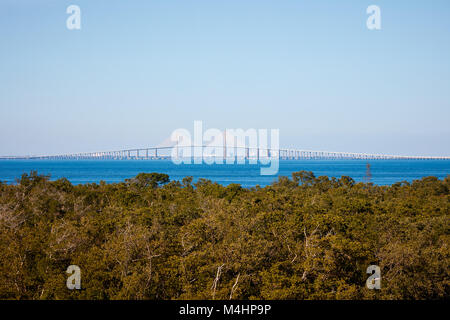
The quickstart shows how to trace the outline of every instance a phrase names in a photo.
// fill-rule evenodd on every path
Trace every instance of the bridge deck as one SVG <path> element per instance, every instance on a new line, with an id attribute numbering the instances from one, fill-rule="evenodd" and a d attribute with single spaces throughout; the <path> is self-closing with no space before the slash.
<path id="1" fill-rule="evenodd" d="M 116 151 L 98 152 L 55 155 L 19 156 L 0 156 L 1 160 L 24 160 L 28 159 L 57 160 L 79 160 L 88 159 L 111 160 L 140 160 L 171 159 L 173 155 L 180 157 L 207 157 L 204 152 L 208 151 L 209 156 L 221 158 L 229 157 L 245 159 L 258 159 L 277 158 L 281 160 L 349 160 L 353 159 L 358 160 L 450 160 L 450 157 L 444 156 L 410 156 L 360 153 L 335 152 L 291 149 L 271 149 L 240 147 L 206 146 L 180 147 L 156 147 L 133 149 L 128 149 Z"/>

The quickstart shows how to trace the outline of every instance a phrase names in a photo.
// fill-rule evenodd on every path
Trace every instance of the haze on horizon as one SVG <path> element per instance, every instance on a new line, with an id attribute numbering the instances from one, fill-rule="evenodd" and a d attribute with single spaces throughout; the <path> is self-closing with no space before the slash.
<path id="1" fill-rule="evenodd" d="M 160 145 L 177 128 L 193 129 L 193 120 L 202 120 L 206 128 L 280 129 L 280 146 L 292 148 L 369 153 L 450 156 L 450 2 L 443 0 L 432 1 L 336 0 L 305 1 L 297 0 L 231 0 L 227 1 L 193 0 L 151 1 L 25 0 L 3 0 L 0 4 L 0 155 L 56 154 L 113 150 Z M 382 30 L 368 30 L 366 8 L 374 3 L 381 8 Z M 81 30 L 68 30 L 66 8 L 74 3 L 81 8 Z"/>

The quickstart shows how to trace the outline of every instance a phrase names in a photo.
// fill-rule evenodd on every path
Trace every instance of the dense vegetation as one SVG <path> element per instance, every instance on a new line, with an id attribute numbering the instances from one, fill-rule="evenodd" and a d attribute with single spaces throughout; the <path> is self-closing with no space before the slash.
<path id="1" fill-rule="evenodd" d="M 246 189 L 234 184 L 225 187 L 203 179 L 192 185 L 192 178 L 185 178 L 182 182 L 172 181 L 164 174 L 141 174 L 122 183 L 73 185 L 65 179 L 54 181 L 33 172 L 24 176 L 14 185 L 0 184 L 0 299 L 300 299 L 448 299 L 450 292 L 449 262 L 450 246 L 449 218 L 450 208 L 450 176 L 443 180 L 431 177 L 409 183 L 403 182 L 388 186 L 376 186 L 369 183 L 355 183 L 351 178 L 331 179 L 306 172 L 293 173 L 292 179 L 284 177 L 269 187 Z M 366 269 L 371 263 L 381 266 L 381 290 L 370 290 L 365 287 Z M 67 290 L 67 267 L 73 264 L 81 267 L 82 290 Z"/>

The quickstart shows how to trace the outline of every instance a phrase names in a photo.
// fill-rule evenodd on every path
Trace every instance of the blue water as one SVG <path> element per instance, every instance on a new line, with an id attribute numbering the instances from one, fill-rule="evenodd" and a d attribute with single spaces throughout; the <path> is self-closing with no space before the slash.
<path id="1" fill-rule="evenodd" d="M 260 165 L 175 165 L 169 160 L 149 160 L 145 161 L 129 160 L 114 161 L 110 160 L 82 160 L 78 161 L 60 160 L 0 160 L 0 182 L 13 183 L 23 174 L 35 170 L 42 174 L 50 175 L 52 180 L 64 177 L 68 179 L 74 184 L 80 184 L 104 181 L 108 183 L 125 181 L 123 180 L 133 177 L 142 172 L 156 172 L 169 174 L 171 180 L 179 180 L 187 176 L 193 176 L 195 181 L 202 177 L 226 185 L 233 183 L 238 183 L 245 187 L 252 187 L 257 185 L 264 186 L 276 181 L 278 176 L 260 176 Z M 441 179 L 445 178 L 450 172 L 450 161 L 446 160 L 378 160 L 374 161 L 360 160 L 289 160 L 280 162 L 280 169 L 278 175 L 291 177 L 292 172 L 303 170 L 311 171 L 317 176 L 325 175 L 331 177 L 340 177 L 344 175 L 352 177 L 355 181 L 362 181 L 366 173 L 366 164 L 371 163 L 372 182 L 381 185 L 387 185 L 402 181 L 411 181 L 428 176 L 435 176 Z"/>

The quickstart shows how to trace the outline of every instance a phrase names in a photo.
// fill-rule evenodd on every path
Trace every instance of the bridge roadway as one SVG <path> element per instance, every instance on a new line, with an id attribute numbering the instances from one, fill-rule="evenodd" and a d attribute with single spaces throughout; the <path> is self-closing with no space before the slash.
<path id="1" fill-rule="evenodd" d="M 410 156 L 360 153 L 338 152 L 321 151 L 290 149 L 270 149 L 241 147 L 205 146 L 175 147 L 156 147 L 132 149 L 128 149 L 116 151 L 81 153 L 56 155 L 18 156 L 0 156 L 1 160 L 25 160 L 29 159 L 52 160 L 92 160 L 96 159 L 101 160 L 142 160 L 171 159 L 172 149 L 177 148 L 175 153 L 179 156 L 189 154 L 187 148 L 191 148 L 190 153 L 192 158 L 205 156 L 203 152 L 208 148 L 210 155 L 212 150 L 216 151 L 216 154 L 222 154 L 217 158 L 223 158 L 224 153 L 228 157 L 239 158 L 249 160 L 259 160 L 266 159 L 270 157 L 282 160 L 450 160 L 450 157 L 442 156 Z"/>

